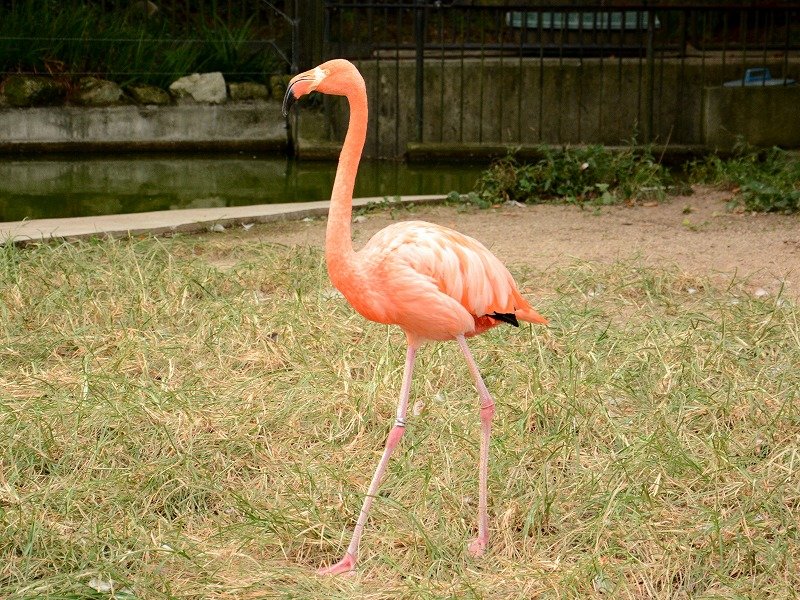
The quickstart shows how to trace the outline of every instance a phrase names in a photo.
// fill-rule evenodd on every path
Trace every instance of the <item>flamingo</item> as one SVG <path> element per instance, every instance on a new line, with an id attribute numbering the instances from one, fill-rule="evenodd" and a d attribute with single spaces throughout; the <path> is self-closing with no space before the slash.
<path id="1" fill-rule="evenodd" d="M 520 293 L 509 271 L 486 247 L 476 240 L 451 229 L 423 221 L 407 221 L 393 224 L 376 233 L 359 252 L 353 250 L 351 234 L 352 196 L 359 163 L 366 138 L 368 115 L 366 87 L 363 77 L 352 63 L 343 59 L 334 59 L 293 77 L 288 84 L 283 104 L 284 117 L 296 100 L 312 91 L 347 97 L 350 111 L 349 122 L 335 175 L 326 230 L 325 257 L 330 280 L 357 312 L 374 322 L 397 325 L 406 333 L 407 349 L 404 373 L 395 421 L 368 489 L 347 550 L 339 562 L 317 571 L 320 575 L 344 574 L 354 570 L 358 559 L 360 542 L 369 511 L 377 492 L 391 455 L 404 434 L 415 355 L 423 342 L 455 340 L 463 353 L 479 395 L 481 432 L 479 459 L 478 533 L 468 546 L 469 553 L 476 557 L 483 555 L 489 539 L 487 478 L 490 435 L 495 406 L 465 339 L 503 323 L 519 326 L 519 320 L 540 324 L 548 323 Z"/>

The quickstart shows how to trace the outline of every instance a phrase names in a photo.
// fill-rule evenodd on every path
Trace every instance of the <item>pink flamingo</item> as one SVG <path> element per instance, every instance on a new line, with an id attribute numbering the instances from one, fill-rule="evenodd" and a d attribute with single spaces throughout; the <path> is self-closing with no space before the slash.
<path id="1" fill-rule="evenodd" d="M 350 109 L 349 124 L 336 171 L 326 232 L 326 263 L 331 282 L 364 318 L 381 323 L 399 325 L 406 334 L 408 346 L 404 374 L 395 422 L 367 492 L 347 551 L 340 561 L 317 572 L 325 575 L 352 572 L 358 559 L 359 545 L 368 514 L 391 455 L 404 433 L 415 354 L 423 342 L 431 340 L 455 340 L 463 352 L 480 398 L 481 437 L 479 467 L 478 535 L 467 547 L 472 556 L 482 556 L 488 541 L 487 483 L 488 455 L 494 404 L 464 338 L 479 334 L 503 322 L 518 326 L 518 320 L 542 324 L 548 323 L 520 294 L 512 277 L 503 264 L 478 241 L 447 228 L 421 221 L 400 222 L 389 226 L 375 234 L 358 253 L 353 250 L 351 235 L 352 193 L 366 136 L 368 113 L 365 82 L 356 67 L 346 60 L 336 59 L 293 77 L 288 86 L 283 105 L 284 116 L 297 99 L 313 91 L 347 97 Z"/>

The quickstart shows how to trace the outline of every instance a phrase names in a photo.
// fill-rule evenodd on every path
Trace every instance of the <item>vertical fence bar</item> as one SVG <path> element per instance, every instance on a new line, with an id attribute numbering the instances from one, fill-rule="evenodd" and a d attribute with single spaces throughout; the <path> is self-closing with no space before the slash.
<path id="1" fill-rule="evenodd" d="M 438 11 L 439 19 L 440 65 L 440 87 L 439 110 L 440 117 L 439 120 L 439 143 L 444 141 L 445 105 L 445 36 L 444 30 L 445 26 L 444 19 L 444 14 L 445 8 L 441 6 L 437 6 L 436 10 Z"/>
<path id="2" fill-rule="evenodd" d="M 644 138 L 646 143 L 652 142 L 654 131 L 654 114 L 655 110 L 654 105 L 655 71 L 654 40 L 655 26 L 654 28 L 655 15 L 651 8 L 646 12 L 647 18 L 646 57 L 647 73 L 646 80 L 647 86 L 645 91 L 646 95 L 646 130 Z"/>
<path id="3" fill-rule="evenodd" d="M 725 10 L 722 14 L 723 22 L 722 52 L 722 70 L 720 84 L 726 79 L 727 55 L 728 26 L 728 17 L 729 13 Z"/>
<path id="4" fill-rule="evenodd" d="M 621 105 L 623 82 L 623 64 L 624 38 L 626 31 L 624 27 L 620 32 L 619 37 L 619 41 L 617 54 L 618 58 L 617 63 L 617 92 L 616 97 L 617 105 Z M 617 121 L 617 133 L 618 139 L 621 139 L 623 135 L 623 121 L 619 118 Z M 611 32 L 611 20 L 609 17 L 609 32 Z M 625 135 L 630 135 L 627 131 Z"/>
<path id="5" fill-rule="evenodd" d="M 522 101 L 525 79 L 524 75 L 525 71 L 523 67 L 524 45 L 527 38 L 527 12 L 521 12 L 521 26 L 519 29 L 518 68 L 518 77 L 517 112 L 517 137 L 518 143 L 522 143 L 524 139 L 522 128 L 522 117 L 523 105 Z"/>
<path id="6" fill-rule="evenodd" d="M 479 103 L 480 107 L 479 118 L 479 130 L 478 141 L 483 143 L 483 117 L 484 95 L 484 76 L 485 54 L 485 15 L 482 9 L 479 14 L 480 32 L 480 71 L 479 94 Z"/>
<path id="7" fill-rule="evenodd" d="M 684 9 L 680 11 L 678 15 L 680 31 L 679 48 L 678 47 L 680 60 L 678 82 L 677 107 L 683 106 L 684 102 L 686 71 L 686 59 L 688 48 L 689 28 L 691 20 L 691 13 Z M 684 129 L 680 127 L 680 123 L 677 119 L 678 110 L 675 111 L 675 119 L 670 128 L 670 132 L 677 128 L 680 132 L 677 137 L 681 137 Z M 669 138 L 665 141 L 668 145 Z M 661 96 L 663 99 L 663 92 Z"/>
<path id="8" fill-rule="evenodd" d="M 498 81 L 502 82 L 504 75 L 504 56 L 505 52 L 502 22 L 502 13 L 496 10 L 496 23 L 498 39 L 497 39 L 499 51 L 499 67 L 496 76 Z M 503 134 L 504 124 L 503 95 L 502 86 L 498 85 L 496 91 L 496 96 L 498 104 L 498 141 L 502 144 L 504 136 Z"/>
<path id="9" fill-rule="evenodd" d="M 669 32 L 671 29 L 671 24 L 674 13 L 670 11 L 665 11 L 660 22 L 656 21 L 657 16 L 654 11 L 651 15 L 653 22 L 653 43 L 654 61 L 657 57 L 658 63 L 658 69 L 654 83 L 654 93 L 653 104 L 655 113 L 655 117 L 652 131 L 653 141 L 659 138 L 664 130 L 664 120 L 665 94 L 664 86 L 665 74 L 665 55 L 671 44 L 669 38 L 664 39 L 663 42 L 656 37 L 656 26 L 662 24 Z M 682 79 L 680 76 L 676 87 L 681 88 L 682 84 Z M 672 128 L 669 128 L 667 142 L 672 133 Z"/>
<path id="10" fill-rule="evenodd" d="M 577 141 L 582 142 L 582 120 L 584 68 L 584 35 L 583 16 L 585 13 L 579 12 L 575 13 L 578 18 L 578 57 L 577 76 L 578 92 L 576 112 L 577 132 Z"/>
<path id="11" fill-rule="evenodd" d="M 701 56 L 701 89 L 706 88 L 706 48 L 708 44 L 708 32 L 707 28 L 708 20 L 708 11 L 704 11 L 700 13 L 702 16 L 702 29 L 700 34 L 700 38 L 702 43 Z"/>
<path id="12" fill-rule="evenodd" d="M 603 114 L 603 109 L 605 102 L 605 75 L 604 68 L 605 46 L 605 39 L 603 35 L 603 26 L 602 28 L 603 19 L 610 21 L 609 13 L 595 13 L 594 18 L 594 31 L 595 43 L 598 48 L 599 56 L 599 66 L 600 88 L 599 92 L 600 100 L 598 104 L 598 123 L 597 127 L 598 135 L 602 141 L 604 137 Z M 598 23 L 598 15 L 600 15 L 600 23 Z"/>
<path id="13" fill-rule="evenodd" d="M 768 46 L 771 29 L 771 24 L 769 27 L 767 23 L 772 23 L 773 12 L 769 11 L 764 17 L 763 32 L 763 53 L 762 58 L 763 68 L 767 67 Z M 758 33 L 758 16 L 756 13 L 756 30 Z M 761 84 L 766 85 L 766 78 Z"/>
<path id="14" fill-rule="evenodd" d="M 558 75 L 556 87 L 558 88 L 558 95 L 559 105 L 557 121 L 557 139 L 560 143 L 563 139 L 562 120 L 564 103 L 563 98 L 564 91 L 563 87 L 564 73 L 564 48 L 567 32 L 566 26 L 569 12 L 563 10 L 560 14 L 560 23 L 558 45 Z"/>
<path id="15" fill-rule="evenodd" d="M 424 62 L 425 40 L 425 5 L 424 0 L 415 0 L 414 15 L 415 19 L 414 23 L 416 52 L 415 70 L 415 100 L 416 122 L 416 137 L 418 142 L 423 142 L 424 138 Z"/>
<path id="16" fill-rule="evenodd" d="M 788 69 L 789 49 L 790 51 L 791 27 L 792 21 L 790 16 L 791 14 L 791 10 L 786 10 L 784 14 L 785 32 L 783 59 L 783 77 L 788 78 L 789 76 Z"/>
<path id="17" fill-rule="evenodd" d="M 464 10 L 461 22 L 460 66 L 460 83 L 459 126 L 459 142 L 464 142 L 464 113 L 465 91 L 465 51 L 470 12 Z"/>
<path id="18" fill-rule="evenodd" d="M 747 63 L 747 13 L 743 8 L 739 13 L 740 43 L 740 66 L 742 81 L 744 85 L 745 74 Z"/>
<path id="19" fill-rule="evenodd" d="M 537 13 L 538 38 L 539 46 L 539 85 L 538 122 L 537 126 L 538 130 L 538 139 L 539 143 L 543 143 L 543 138 L 544 94 L 544 48 L 543 25 L 542 21 L 543 15 L 540 9 Z"/>

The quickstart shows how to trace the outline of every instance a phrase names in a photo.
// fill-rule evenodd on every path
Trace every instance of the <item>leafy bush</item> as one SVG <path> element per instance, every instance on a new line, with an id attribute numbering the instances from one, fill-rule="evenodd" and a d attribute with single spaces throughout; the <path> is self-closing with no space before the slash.
<path id="1" fill-rule="evenodd" d="M 656 161 L 647 149 L 630 149 L 623 152 L 612 152 L 601 146 L 591 146 L 583 148 L 569 148 L 562 150 L 541 147 L 542 158 L 534 164 L 522 164 L 512 155 L 495 162 L 481 177 L 476 186 L 477 194 L 483 199 L 492 201 L 507 200 L 526 202 L 542 202 L 556 200 L 578 203 L 612 204 L 621 200 L 649 197 L 662 198 L 670 178 L 668 171 Z"/>
<path id="2" fill-rule="evenodd" d="M 738 146 L 735 156 L 727 160 L 714 155 L 703 160 L 690 163 L 687 168 L 690 178 L 695 181 L 728 187 L 737 191 L 732 204 L 742 206 L 747 210 L 765 212 L 795 212 L 800 210 L 800 159 L 776 147 L 761 153 L 745 146 Z"/>
<path id="3" fill-rule="evenodd" d="M 179 27 L 192 33 L 184 37 L 175 36 L 176 24 L 159 12 L 148 18 L 126 10 L 104 11 L 90 4 L 79 3 L 68 7 L 65 3 L 44 1 L 40 2 L 20 2 L 9 8 L 0 7 L 0 73 L 21 72 L 49 73 L 66 77 L 87 74 L 100 75 L 124 84 L 137 82 L 154 84 L 164 87 L 179 77 L 198 71 L 222 71 L 228 80 L 260 80 L 266 74 L 282 72 L 285 64 L 273 48 L 253 26 L 251 18 L 231 26 L 220 19 L 208 22 L 196 18 L 187 29 L 185 22 Z"/>

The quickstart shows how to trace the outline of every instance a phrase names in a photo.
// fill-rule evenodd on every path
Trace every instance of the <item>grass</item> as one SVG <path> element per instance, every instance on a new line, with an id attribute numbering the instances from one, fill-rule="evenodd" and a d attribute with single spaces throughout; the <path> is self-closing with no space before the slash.
<path id="1" fill-rule="evenodd" d="M 499 328 L 471 343 L 498 406 L 490 463 L 491 545 L 484 560 L 469 559 L 464 546 L 475 531 L 478 435 L 477 397 L 455 344 L 428 345 L 421 352 L 411 400 L 425 403 L 420 415 L 412 418 L 367 526 L 359 571 L 351 578 L 320 580 L 312 569 L 340 557 L 393 417 L 402 374 L 405 341 L 399 331 L 362 320 L 330 289 L 321 252 L 241 240 L 229 235 L 67 243 L 0 248 L 0 571 L 0 598 L 245 598 L 790 598 L 800 589 L 797 515 L 800 508 L 800 328 L 796 303 L 782 297 L 752 298 L 739 280 L 723 286 L 670 269 L 650 269 L 631 262 L 604 266 L 582 263 L 543 272 L 514 268 L 518 281 L 552 323 L 548 328 Z"/>

